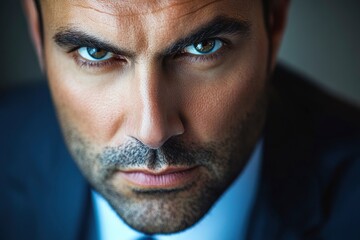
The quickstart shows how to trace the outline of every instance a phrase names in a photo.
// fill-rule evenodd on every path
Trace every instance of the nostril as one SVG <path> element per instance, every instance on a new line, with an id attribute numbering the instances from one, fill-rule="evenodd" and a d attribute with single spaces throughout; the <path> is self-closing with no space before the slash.
<path id="1" fill-rule="evenodd" d="M 137 139 L 143 144 L 152 149 L 157 149 L 161 147 L 171 136 L 164 134 L 160 132 L 152 131 L 148 131 L 138 135 Z"/>
<path id="2" fill-rule="evenodd" d="M 142 125 L 140 130 L 138 133 L 136 138 L 145 145 L 153 149 L 157 149 L 161 147 L 166 141 L 172 137 L 183 134 L 185 130 L 180 120 L 174 121 L 175 119 L 172 121 L 169 119 L 163 121 L 159 121 L 160 119 L 157 121 L 151 121 L 147 122 Z"/>

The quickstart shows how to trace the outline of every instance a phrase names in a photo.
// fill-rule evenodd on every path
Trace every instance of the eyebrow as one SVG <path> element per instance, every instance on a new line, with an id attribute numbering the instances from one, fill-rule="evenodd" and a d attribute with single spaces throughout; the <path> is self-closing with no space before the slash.
<path id="1" fill-rule="evenodd" d="M 107 41 L 91 35 L 76 28 L 70 27 L 68 28 L 60 28 L 58 32 L 54 35 L 53 39 L 60 47 L 64 48 L 70 52 L 75 50 L 80 47 L 98 48 L 108 52 L 111 52 L 115 54 L 130 57 L 132 57 L 136 54 L 128 50 L 122 49 L 112 44 Z"/>
<path id="2" fill-rule="evenodd" d="M 201 26 L 188 35 L 172 44 L 164 50 L 164 56 L 169 56 L 181 52 L 184 48 L 197 42 L 203 41 L 207 39 L 214 38 L 220 35 L 240 35 L 246 37 L 249 35 L 251 27 L 250 23 L 246 20 L 241 20 L 222 16 L 218 16 L 209 22 Z M 117 55 L 125 56 L 130 58 L 136 56 L 135 52 L 126 49 L 122 49 L 105 40 L 89 34 L 77 28 L 71 27 L 61 27 L 53 38 L 57 45 L 65 49 L 70 52 L 75 50 L 80 47 L 98 48 L 108 52 L 111 52 Z"/>
<path id="3" fill-rule="evenodd" d="M 165 55 L 173 55 L 181 51 L 186 47 L 193 44 L 209 39 L 217 37 L 220 35 L 240 35 L 244 37 L 248 37 L 250 33 L 251 26 L 249 21 L 236 19 L 223 16 L 218 16 L 211 21 L 200 27 L 187 36 L 177 41 L 173 44 L 165 51 Z"/>

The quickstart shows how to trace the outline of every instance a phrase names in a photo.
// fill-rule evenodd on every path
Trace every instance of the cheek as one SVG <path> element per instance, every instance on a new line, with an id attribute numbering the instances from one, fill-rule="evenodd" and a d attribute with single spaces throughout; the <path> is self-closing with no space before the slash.
<path id="1" fill-rule="evenodd" d="M 125 120 L 121 114 L 128 104 L 126 100 L 127 96 L 122 95 L 123 91 L 117 91 L 118 88 L 124 88 L 124 86 L 119 85 L 112 85 L 111 89 L 109 85 L 103 84 L 103 79 L 98 79 L 98 77 L 86 76 L 75 70 L 73 66 L 69 67 L 69 60 L 65 61 L 61 61 L 61 56 L 53 56 L 48 56 L 47 67 L 49 83 L 53 98 L 62 126 L 65 131 L 73 129 L 81 133 L 84 138 L 96 140 L 94 141 L 101 145 L 106 142 L 115 135 L 118 130 L 118 126 Z M 52 59 L 59 59 L 57 62 Z"/>
<path id="2" fill-rule="evenodd" d="M 116 128 L 122 118 L 118 115 L 121 110 L 121 105 L 117 100 L 109 98 L 106 93 L 100 93 L 92 90 L 76 89 L 68 88 L 65 86 L 59 86 L 53 85 L 52 89 L 59 116 L 63 124 L 64 124 L 68 127 L 74 127 L 88 138 L 95 139 L 99 143 L 106 141 L 112 136 L 117 129 Z M 114 109 L 114 104 L 118 107 Z"/>
<path id="3" fill-rule="evenodd" d="M 188 113 L 189 125 L 190 131 L 196 136 L 197 140 L 202 142 L 217 139 L 221 139 L 229 135 L 229 131 L 233 130 L 235 126 L 242 123 L 248 115 L 256 113 L 259 100 L 265 93 L 265 82 L 263 77 L 254 72 L 243 72 L 240 74 L 234 74 L 234 76 L 228 76 L 227 83 L 200 90 L 193 94 L 192 98 L 189 98 L 192 104 L 188 104 L 187 113 Z"/>
<path id="4" fill-rule="evenodd" d="M 255 41 L 233 59 L 230 60 L 231 64 L 227 64 L 227 67 L 217 74 L 210 80 L 215 83 L 205 88 L 199 87 L 192 91 L 188 107 L 190 113 L 194 116 L 189 124 L 201 142 L 202 141 L 226 137 L 235 126 L 246 121 L 247 116 L 261 115 L 264 110 L 259 108 L 260 101 L 263 101 L 266 95 L 267 79 L 267 52 L 266 41 L 259 41 Z"/>
<path id="5" fill-rule="evenodd" d="M 207 77 L 210 84 L 204 87 L 204 85 L 194 86 L 187 97 L 187 116 L 191 130 L 198 139 L 196 140 L 203 141 L 224 137 L 232 131 L 233 127 L 242 122 L 250 114 L 258 114 L 258 111 L 264 111 L 264 109 L 258 109 L 259 103 L 266 96 L 267 76 L 267 44 L 265 40 L 259 41 L 254 40 L 245 50 L 238 54 L 235 58 L 230 60 L 231 64 L 227 64 L 227 66 L 219 72 Z"/>

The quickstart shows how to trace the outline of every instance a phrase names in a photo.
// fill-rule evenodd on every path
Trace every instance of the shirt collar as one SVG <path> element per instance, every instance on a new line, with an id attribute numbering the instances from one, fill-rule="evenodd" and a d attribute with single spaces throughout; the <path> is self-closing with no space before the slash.
<path id="1" fill-rule="evenodd" d="M 243 171 L 204 217 L 194 226 L 182 232 L 169 235 L 159 235 L 153 236 L 159 240 L 177 240 L 200 239 L 214 240 L 223 239 L 245 239 L 245 236 L 250 212 L 252 207 L 258 184 L 262 157 L 263 140 L 260 140 L 253 151 L 249 161 Z M 101 195 L 93 191 L 92 194 L 96 214 L 100 240 L 133 240 L 144 235 L 132 229 L 124 223 Z"/>

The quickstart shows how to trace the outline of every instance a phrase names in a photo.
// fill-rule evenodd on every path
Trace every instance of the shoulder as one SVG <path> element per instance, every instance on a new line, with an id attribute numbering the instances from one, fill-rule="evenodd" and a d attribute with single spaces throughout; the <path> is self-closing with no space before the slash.
<path id="1" fill-rule="evenodd" d="M 320 234 L 327 239 L 336 239 L 337 234 L 351 237 L 355 235 L 360 237 L 360 231 L 353 226 L 356 219 L 360 218 L 360 208 L 356 202 L 360 202 L 360 112 L 359 107 L 334 96 L 317 86 L 306 78 L 295 72 L 280 66 L 275 72 L 272 81 L 271 99 L 265 133 L 265 155 L 263 171 L 263 188 L 272 194 L 270 198 L 271 206 L 279 215 L 282 222 L 290 228 L 296 229 L 300 232 L 308 232 L 308 234 Z"/>
<path id="2" fill-rule="evenodd" d="M 45 151 L 50 139 L 54 139 L 54 137 L 59 137 L 59 130 L 49 91 L 45 83 L 33 86 L 11 89 L 2 92 L 0 98 L 0 111 L 2 116 L 0 119 L 0 132 L 2 133 L 0 137 L 0 164 L 3 166 L 16 165 L 15 161 L 18 159 L 25 162 L 20 156 L 27 153 L 29 157 L 33 154 L 39 155 L 41 151 Z M 12 162 L 5 160 L 12 158 Z"/>
<path id="3" fill-rule="evenodd" d="M 351 159 L 360 161 L 360 108 L 355 103 L 353 104 L 333 95 L 315 84 L 307 78 L 289 69 L 280 66 L 274 74 L 273 82 L 274 90 L 274 97 L 270 112 L 270 121 L 273 121 L 273 125 L 278 127 L 277 131 L 285 136 L 291 137 L 295 140 L 299 141 L 297 145 L 300 150 L 310 153 L 309 157 L 318 159 L 317 163 L 322 166 L 322 172 L 329 170 L 329 174 L 341 165 L 348 164 Z M 277 125 L 274 121 L 280 122 L 281 126 Z"/>
<path id="4" fill-rule="evenodd" d="M 326 154 L 326 152 L 333 152 L 338 151 L 338 155 L 343 150 L 344 154 L 356 154 L 359 158 L 360 150 L 359 146 L 360 140 L 360 108 L 354 103 L 347 102 L 339 97 L 335 96 L 318 86 L 307 78 L 280 65 L 275 72 L 272 82 L 273 89 L 269 113 L 270 126 L 275 127 L 278 133 L 291 137 L 302 138 L 299 140 L 308 140 L 307 142 L 303 142 L 303 146 L 311 146 L 313 151 L 319 154 Z"/>
<path id="5" fill-rule="evenodd" d="M 288 109 L 292 108 L 292 112 L 297 111 L 298 114 L 303 116 L 304 120 L 306 119 L 310 120 L 313 125 L 320 128 L 322 130 L 330 130 L 327 128 L 331 128 L 333 133 L 337 136 L 351 134 L 348 130 L 352 129 L 359 133 L 360 125 L 360 106 L 355 103 L 348 102 L 340 97 L 333 94 L 318 85 L 313 81 L 301 74 L 289 68 L 279 65 L 273 74 L 272 83 L 274 95 L 277 97 L 278 102 L 281 101 L 282 106 Z"/>
<path id="6" fill-rule="evenodd" d="M 62 238 L 73 239 L 77 232 L 77 226 L 80 226 L 82 217 L 90 203 L 89 186 L 77 168 L 66 148 L 56 116 L 48 87 L 44 83 L 36 86 L 9 90 L 0 94 L 0 110 L 1 114 L 0 121 L 0 197 L 1 201 L 0 208 L 0 239 L 58 239 Z"/>
<path id="7" fill-rule="evenodd" d="M 276 128 L 278 134 L 282 134 L 284 138 L 291 137 L 295 140 L 303 141 L 297 145 L 303 146 L 304 150 L 310 147 L 312 156 L 322 159 L 327 159 L 322 164 L 334 165 L 341 164 L 342 160 L 350 158 L 356 159 L 360 158 L 360 108 L 355 103 L 353 104 L 335 96 L 318 86 L 312 81 L 298 73 L 280 65 L 274 73 L 273 82 L 273 96 L 269 116 L 270 124 Z M 330 159 L 337 163 L 331 163 Z"/>
<path id="8" fill-rule="evenodd" d="M 54 120 L 49 118 L 51 118 L 53 114 L 52 110 L 53 110 L 50 96 L 46 83 L 31 86 L 7 89 L 2 91 L 0 95 L 0 109 L 3 114 L 0 120 L 0 127 L 2 131 L 17 131 L 21 132 L 27 126 L 34 124 L 37 125 L 36 122 L 42 119 L 47 120 Z"/>

